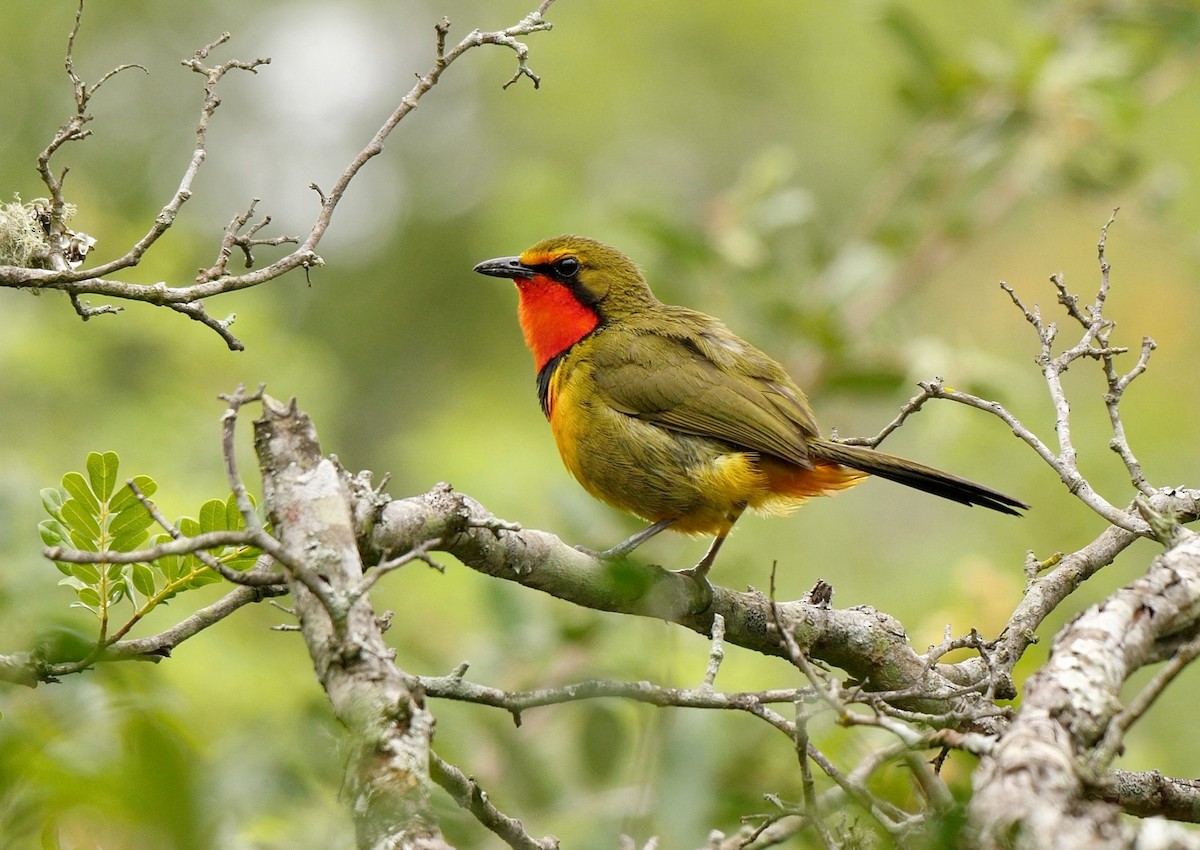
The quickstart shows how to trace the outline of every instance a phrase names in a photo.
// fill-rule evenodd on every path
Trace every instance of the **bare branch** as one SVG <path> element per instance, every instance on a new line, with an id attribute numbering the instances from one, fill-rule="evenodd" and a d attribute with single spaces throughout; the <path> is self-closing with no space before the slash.
<path id="1" fill-rule="evenodd" d="M 439 536 L 445 543 L 440 547 L 476 571 L 542 591 L 586 607 L 665 619 L 710 637 L 715 614 L 723 615 L 726 641 L 767 654 L 788 657 L 786 647 L 773 624 L 770 599 L 758 592 L 741 593 L 714 585 L 711 606 L 701 611 L 702 595 L 694 580 L 654 565 L 626 561 L 616 565 L 581 552 L 548 533 L 534 530 L 496 532 L 492 516 L 479 504 L 443 485 L 422 496 L 388 502 L 370 513 L 373 523 L 360 545 L 372 557 L 410 550 L 421 541 Z M 903 690 L 921 682 L 920 696 L 904 702 L 906 707 L 933 712 L 979 709 L 993 711 L 974 691 L 964 695 L 960 689 L 977 681 L 964 678 L 955 665 L 934 665 L 932 669 L 908 645 L 902 627 L 893 618 L 864 606 L 842 610 L 805 602 L 778 602 L 779 616 L 806 655 L 825 660 L 870 683 L 871 690 Z M 363 491 L 355 498 L 374 499 L 374 491 Z"/>
<path id="2" fill-rule="evenodd" d="M 1105 730 L 1102 738 L 1091 754 L 1091 767 L 1093 774 L 1099 775 L 1119 752 L 1123 745 L 1125 733 L 1151 706 L 1167 687 L 1200 653 L 1200 638 L 1194 638 L 1175 650 L 1174 655 L 1125 708 L 1114 715 Z"/>
<path id="3" fill-rule="evenodd" d="M 903 405 L 895 418 L 873 437 L 869 438 L 846 438 L 837 441 L 852 445 L 861 445 L 874 448 L 881 444 L 885 438 L 898 429 L 913 414 L 919 412 L 925 403 L 935 396 L 922 383 L 920 392 Z M 833 438 L 838 439 L 835 431 Z"/>
<path id="4" fill-rule="evenodd" d="M 167 556 L 197 553 L 203 550 L 227 546 L 257 546 L 256 537 L 249 532 L 224 530 L 208 532 L 192 537 L 182 537 L 145 549 L 126 552 L 106 551 L 98 552 L 66 548 L 58 546 L 44 548 L 43 555 L 50 560 L 71 563 L 93 563 L 126 564 L 150 561 Z"/>
<path id="5" fill-rule="evenodd" d="M 436 753 L 430 752 L 430 776 L 439 785 L 462 807 L 468 810 L 482 824 L 515 850 L 558 850 L 559 840 L 551 835 L 540 839 L 533 839 L 525 830 L 520 821 L 504 815 L 491 802 L 488 795 L 473 778 L 467 776 L 455 766 L 443 760 Z"/>
<path id="6" fill-rule="evenodd" d="M 51 196 L 49 268 L 0 266 L 0 287 L 62 290 L 70 296 L 77 312 L 84 318 L 116 311 L 112 307 L 91 308 L 79 301 L 81 295 L 92 294 L 165 306 L 198 321 L 218 333 L 232 350 L 241 350 L 242 343 L 229 331 L 233 315 L 219 321 L 207 315 L 202 301 L 213 296 L 261 285 L 296 269 L 324 265 L 316 251 L 348 186 L 369 160 L 379 154 L 394 128 L 438 82 L 443 72 L 467 51 L 489 43 L 513 50 L 519 64 L 511 83 L 525 75 L 537 84 L 540 78 L 528 68 L 528 48 L 518 38 L 552 28 L 543 16 L 554 0 L 546 0 L 514 26 L 495 32 L 472 31 L 453 47 L 445 48 L 450 24 L 445 18 L 435 27 L 436 47 L 434 64 L 412 87 L 364 148 L 347 165 L 328 193 L 320 193 L 320 208 L 307 236 L 256 237 L 269 218 L 241 233 L 250 215 L 236 216 L 224 234 L 215 264 L 201 271 L 190 285 L 172 286 L 163 281 L 147 285 L 115 279 L 111 276 L 137 265 L 145 254 L 172 226 L 182 205 L 191 197 L 192 184 L 207 155 L 207 130 L 220 101 L 216 91 L 223 77 L 235 70 L 255 73 L 271 59 L 234 60 L 208 65 L 209 54 L 230 39 L 226 32 L 181 63 L 205 78 L 204 95 L 195 131 L 196 142 L 177 189 L 145 234 L 119 258 L 86 268 L 73 268 L 63 260 L 56 239 L 63 231 L 66 204 L 62 192 L 62 179 L 49 170 L 52 158 L 65 143 L 84 138 L 91 132 L 83 127 L 90 118 L 84 111 L 88 97 L 105 81 L 131 64 L 109 71 L 90 91 L 73 72 L 73 52 L 82 12 L 82 2 L 68 43 L 67 64 L 76 94 L 77 112 L 60 129 L 38 159 L 38 168 Z M 264 267 L 238 275 L 228 274 L 228 256 L 234 247 L 242 249 L 249 269 L 254 264 L 253 247 L 296 244 L 295 250 Z"/>
<path id="7" fill-rule="evenodd" d="M 1097 247 L 1101 278 L 1093 303 L 1082 307 L 1079 298 L 1068 289 L 1061 275 L 1050 276 L 1060 304 L 1066 309 L 1067 316 L 1083 328 L 1083 334 L 1075 344 L 1056 355 L 1053 349 L 1058 327 L 1043 322 L 1038 307 L 1028 308 L 1008 284 L 1001 282 L 1001 286 L 1037 333 L 1041 349 L 1035 359 L 1042 370 L 1054 409 L 1058 449 L 1055 453 L 998 403 L 985 401 L 968 394 L 944 389 L 938 380 L 928 385 L 936 395 L 991 412 L 1007 423 L 1060 477 L 1071 493 L 1112 524 L 1141 535 L 1150 532 L 1145 522 L 1128 510 L 1122 511 L 1098 494 L 1078 469 L 1075 447 L 1072 440 L 1071 410 L 1061 378 L 1072 364 L 1083 357 L 1099 360 L 1109 388 L 1104 398 L 1113 432 L 1110 446 L 1121 458 L 1129 472 L 1131 481 L 1143 496 L 1152 496 L 1156 491 L 1146 480 L 1128 441 L 1119 412 L 1119 403 L 1128 384 L 1145 371 L 1155 343 L 1146 337 L 1138 363 L 1124 376 L 1118 375 L 1114 365 L 1114 357 L 1127 353 L 1128 349 L 1110 343 L 1115 323 L 1105 318 L 1103 311 L 1111 283 L 1106 251 L 1108 233 L 1117 213 L 1115 209 L 1101 230 Z"/>
<path id="8" fill-rule="evenodd" d="M 1069 409 L 1055 366 L 1047 366 L 1046 372 L 1055 402 L 1060 453 L 1056 454 L 999 402 L 986 400 L 968 393 L 944 387 L 940 379 L 919 384 L 936 398 L 943 398 L 990 413 L 1005 422 L 1015 435 L 1032 447 L 1039 456 L 1057 472 L 1072 494 L 1111 524 L 1140 535 L 1149 534 L 1149 526 L 1139 517 L 1115 507 L 1096 492 L 1077 467 L 1074 448 L 1070 440 Z"/>
<path id="9" fill-rule="evenodd" d="M 286 588 L 278 584 L 255 586 L 247 582 L 245 586 L 236 587 L 216 602 L 202 608 L 185 618 L 175 625 L 155 635 L 143 638 L 121 640 L 109 646 L 98 660 L 108 661 L 147 658 L 151 660 L 159 660 L 170 656 L 172 650 L 182 642 L 232 614 L 243 606 L 286 593 Z"/>
<path id="10" fill-rule="evenodd" d="M 430 549 L 439 546 L 441 542 L 440 538 L 433 538 L 419 544 L 404 554 L 384 561 L 379 564 L 369 573 L 365 575 L 363 579 L 356 588 L 352 589 L 350 594 L 351 600 L 356 600 L 367 593 L 383 576 L 415 560 L 422 560 L 432 568 L 440 572 L 445 572 L 444 568 L 434 560 L 429 554 Z"/>
<path id="11" fill-rule="evenodd" d="M 99 663 L 119 661 L 141 660 L 157 662 L 170 656 L 176 646 L 229 616 L 246 605 L 287 591 L 281 585 L 257 587 L 237 587 L 215 602 L 195 612 L 164 631 L 148 637 L 119 640 L 105 647 L 100 647 L 79 661 L 49 661 L 33 653 L 0 656 L 0 681 L 33 687 L 42 682 L 56 682 L 62 677 L 80 672 Z"/>
<path id="12" fill-rule="evenodd" d="M 1146 480 L 1127 439 L 1119 412 L 1120 401 L 1129 383 L 1144 372 L 1156 343 L 1148 337 L 1144 338 L 1138 363 L 1125 376 L 1119 376 L 1114 365 L 1114 356 L 1128 352 L 1124 347 L 1112 347 L 1108 342 L 1116 323 L 1103 319 L 1103 309 L 1111 284 L 1110 275 L 1111 267 L 1106 258 L 1106 246 L 1109 229 L 1115 220 L 1118 209 L 1114 209 L 1103 227 L 1096 246 L 1100 271 L 1100 284 L 1093 304 L 1084 309 L 1079 308 L 1079 298 L 1068 291 L 1060 275 L 1055 275 L 1051 279 L 1057 290 L 1059 303 L 1066 307 L 1069 315 L 1085 328 L 1084 338 L 1076 348 L 1064 353 L 1059 372 L 1066 370 L 1068 355 L 1076 352 L 1099 359 L 1109 388 L 1104 398 L 1113 432 L 1110 448 L 1120 456 L 1130 474 L 1131 481 L 1142 494 L 1148 496 L 1153 494 L 1154 489 Z"/>
<path id="13" fill-rule="evenodd" d="M 124 308 L 116 305 L 101 305 L 97 307 L 92 307 L 89 301 L 81 301 L 76 293 L 70 293 L 69 297 L 71 305 L 79 317 L 85 321 L 97 315 L 114 314 L 122 312 Z"/>
<path id="14" fill-rule="evenodd" d="M 185 303 L 170 303 L 163 306 L 197 321 L 215 331 L 226 343 L 229 349 L 233 351 L 239 351 L 244 350 L 244 344 L 228 330 L 236 318 L 236 314 L 229 314 L 225 319 L 217 320 L 206 313 L 202 302 L 196 301 Z"/>
<path id="15" fill-rule="evenodd" d="M 718 710 L 737 710 L 755 714 L 766 705 L 810 700 L 813 696 L 812 689 L 792 688 L 752 692 L 723 693 L 703 686 L 691 689 L 670 688 L 647 682 L 625 682 L 605 680 L 592 680 L 528 691 L 507 691 L 470 682 L 464 679 L 465 666 L 447 676 L 418 678 L 427 696 L 491 706 L 509 712 L 518 726 L 521 722 L 523 713 L 533 708 L 592 699 L 621 698 L 652 705 Z M 789 724 L 780 729 L 790 735 L 794 733 Z"/>
<path id="16" fill-rule="evenodd" d="M 794 744 L 801 773 L 801 783 L 804 802 L 804 814 L 817 833 L 822 844 L 827 850 L 834 850 L 837 846 L 822 818 L 818 803 L 808 750 L 811 745 L 808 733 L 807 721 L 798 704 Z"/>
<path id="17" fill-rule="evenodd" d="M 445 39 L 450 27 L 449 21 L 444 18 L 435 26 L 436 38 L 436 52 L 434 65 L 413 86 L 370 141 L 347 166 L 328 193 L 321 193 L 321 208 L 314 226 L 297 251 L 312 254 L 329 225 L 335 209 L 352 180 L 368 161 L 382 152 L 386 140 L 394 129 L 418 104 L 421 98 L 438 83 L 443 72 L 467 51 L 484 44 L 499 44 L 515 50 L 522 64 L 528 50 L 515 38 L 533 33 L 551 29 L 553 25 L 543 20 L 543 14 L 553 0 L 548 1 L 517 24 L 499 32 L 473 31 L 450 50 L 445 50 Z"/>
<path id="18" fill-rule="evenodd" d="M 702 687 L 706 689 L 713 689 L 715 680 L 725 656 L 724 649 L 724 641 L 725 631 L 724 618 L 719 614 L 715 614 L 711 631 L 711 648 Z"/>
<path id="19" fill-rule="evenodd" d="M 245 525 L 245 533 L 253 544 L 268 554 L 287 570 L 288 574 L 302 583 L 331 610 L 343 606 L 331 596 L 326 583 L 289 552 L 283 544 L 269 533 L 258 516 L 251 498 L 238 469 L 235 446 L 236 425 L 240 410 L 246 404 L 264 400 L 265 385 L 260 384 L 256 392 L 246 395 L 244 385 L 239 385 L 232 394 L 220 396 L 229 404 L 222 418 L 222 446 L 227 478 Z"/>

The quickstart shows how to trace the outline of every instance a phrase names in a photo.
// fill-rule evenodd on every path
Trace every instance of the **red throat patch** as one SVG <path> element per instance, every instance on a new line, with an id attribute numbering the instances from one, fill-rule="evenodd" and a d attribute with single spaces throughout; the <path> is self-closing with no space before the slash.
<path id="1" fill-rule="evenodd" d="M 542 275 L 531 278 L 519 278 L 515 280 L 519 295 L 519 319 L 526 343 L 534 357 L 536 370 L 540 372 L 547 362 L 593 331 L 599 323 L 599 317 L 593 309 L 580 303 L 568 287 Z"/>

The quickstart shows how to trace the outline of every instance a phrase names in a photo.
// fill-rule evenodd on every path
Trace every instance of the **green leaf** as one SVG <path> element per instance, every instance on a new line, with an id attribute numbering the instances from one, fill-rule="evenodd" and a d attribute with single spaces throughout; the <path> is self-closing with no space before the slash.
<path id="1" fill-rule="evenodd" d="M 68 534 L 67 530 L 59 520 L 55 519 L 42 520 L 38 525 L 39 532 L 43 543 L 47 546 L 61 546 L 68 538 Z"/>
<path id="2" fill-rule="evenodd" d="M 208 584 L 217 583 L 222 581 L 222 577 L 214 571 L 208 568 L 204 567 L 188 580 L 187 585 L 190 588 L 197 588 Z"/>
<path id="3" fill-rule="evenodd" d="M 120 539 L 135 536 L 141 537 L 136 541 L 139 545 L 145 538 L 146 529 L 154 522 L 152 515 L 142 503 L 136 501 L 129 504 L 115 515 L 109 525 L 109 532 L 113 539 L 111 547 L 117 551 L 132 551 L 132 548 L 126 548 L 118 543 Z"/>
<path id="4" fill-rule="evenodd" d="M 64 500 L 63 492 L 56 488 L 45 488 L 40 491 L 40 495 L 42 502 L 44 508 L 48 514 L 56 519 L 61 519 L 61 507 Z"/>
<path id="5" fill-rule="evenodd" d="M 220 560 L 232 570 L 245 571 L 254 567 L 261 553 L 261 549 L 254 547 L 241 547 L 229 550 Z"/>
<path id="6" fill-rule="evenodd" d="M 206 565 L 193 553 L 188 553 L 182 557 L 179 576 L 185 578 L 195 574 L 204 569 Z"/>
<path id="7" fill-rule="evenodd" d="M 216 498 L 205 502 L 202 506 L 199 513 L 199 526 L 202 533 L 224 530 L 227 528 L 226 504 Z"/>
<path id="8" fill-rule="evenodd" d="M 61 482 L 63 489 L 93 516 L 99 517 L 101 512 L 100 502 L 84 477 L 78 472 L 69 472 L 62 477 Z"/>
<path id="9" fill-rule="evenodd" d="M 109 502 L 109 508 L 113 511 L 121 511 L 131 504 L 140 503 L 129 486 L 123 486 Z M 143 475 L 133 476 L 132 481 L 145 498 L 150 498 L 157 490 L 157 483 L 153 478 Z"/>
<path id="10" fill-rule="evenodd" d="M 95 610 L 99 608 L 101 603 L 101 599 L 97 591 L 90 587 L 83 587 L 76 590 L 79 601 L 85 606 Z"/>
<path id="11" fill-rule="evenodd" d="M 181 558 L 176 555 L 169 555 L 156 559 L 152 565 L 160 571 L 168 583 L 172 583 L 178 579 L 180 574 L 180 566 Z"/>
<path id="12" fill-rule="evenodd" d="M 116 483 L 119 464 L 119 458 L 115 452 L 110 451 L 103 453 L 92 452 L 88 454 L 86 464 L 92 490 L 101 501 L 108 501 L 112 494 Z"/>
<path id="13" fill-rule="evenodd" d="M 225 506 L 226 514 L 226 527 L 231 530 L 245 530 L 245 520 L 237 504 L 236 497 L 231 493 L 226 500 Z M 252 506 L 254 503 L 254 498 L 249 496 Z"/>
<path id="14" fill-rule="evenodd" d="M 161 574 L 168 584 L 174 581 L 178 576 L 180 557 L 176 555 L 167 555 L 156 559 L 148 564 L 151 568 Z M 157 546 L 170 540 L 170 535 L 164 533 L 155 535 L 150 541 L 150 546 Z"/>
<path id="15" fill-rule="evenodd" d="M 110 551 L 129 552 L 137 550 L 144 544 L 148 537 L 148 532 L 144 529 L 133 528 L 125 531 L 120 534 L 113 537 L 110 542 Z"/>
<path id="16" fill-rule="evenodd" d="M 148 598 L 153 596 L 155 592 L 155 582 L 153 572 L 147 564 L 137 563 L 132 565 L 131 578 L 134 588 L 143 596 Z"/>
<path id="17" fill-rule="evenodd" d="M 184 516 L 177 520 L 176 526 L 184 536 L 191 537 L 198 536 L 201 532 L 201 526 L 194 518 Z"/>
<path id="18" fill-rule="evenodd" d="M 100 569 L 97 564 L 83 563 L 70 563 L 69 568 L 72 576 L 76 577 L 86 585 L 90 586 L 99 584 L 101 577 Z"/>
<path id="19" fill-rule="evenodd" d="M 94 551 L 98 547 L 101 534 L 101 530 L 97 516 L 90 511 L 87 506 L 74 497 L 64 503 L 62 509 L 63 518 L 67 526 L 71 531 L 86 535 L 95 545 L 88 550 Z"/>
<path id="20" fill-rule="evenodd" d="M 69 536 L 74 548 L 81 551 L 96 552 L 100 551 L 98 542 L 93 536 L 70 527 L 69 532 Z"/>

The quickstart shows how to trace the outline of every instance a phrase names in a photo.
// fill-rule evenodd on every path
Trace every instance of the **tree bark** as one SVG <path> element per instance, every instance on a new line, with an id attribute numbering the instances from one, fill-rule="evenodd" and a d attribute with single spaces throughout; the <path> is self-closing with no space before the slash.
<path id="1" fill-rule="evenodd" d="M 393 653 L 383 641 L 382 627 L 362 589 L 363 569 L 354 535 L 349 495 L 338 465 L 322 456 L 313 423 L 293 403 L 285 406 L 264 396 L 262 417 L 255 422 L 255 444 L 263 477 L 264 500 L 276 534 L 291 557 L 286 572 L 300 626 L 316 672 L 338 720 L 346 727 L 352 744 L 345 789 L 355 821 L 358 847 L 362 850 L 444 850 L 448 847 L 430 810 L 429 753 L 434 721 L 413 681 L 393 663 Z"/>
<path id="2" fill-rule="evenodd" d="M 1048 663 L 1028 680 L 1022 705 L 992 753 L 983 759 L 974 777 L 975 793 L 969 806 L 977 847 L 1029 850 L 1075 848 L 1200 847 L 1200 836 L 1156 818 L 1134 824 L 1124 819 L 1115 805 L 1090 796 L 1091 788 L 1099 783 L 1120 740 L 1105 737 L 1112 723 L 1124 724 L 1133 718 L 1121 714 L 1120 687 L 1137 668 L 1163 657 L 1158 645 L 1195 630 L 1200 622 L 1200 536 L 1180 529 L 1174 544 L 1154 560 L 1146 574 L 1083 613 L 1057 635 Z"/>

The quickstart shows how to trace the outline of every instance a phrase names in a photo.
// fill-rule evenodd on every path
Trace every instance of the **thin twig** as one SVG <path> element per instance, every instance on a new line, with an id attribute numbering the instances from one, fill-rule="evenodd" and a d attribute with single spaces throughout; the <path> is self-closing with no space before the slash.
<path id="1" fill-rule="evenodd" d="M 364 595 L 384 576 L 415 560 L 423 561 L 432 568 L 440 572 L 445 572 L 445 568 L 431 557 L 429 551 L 442 544 L 441 537 L 434 537 L 419 544 L 400 556 L 383 561 L 372 570 L 364 575 L 358 586 L 349 593 L 349 601 L 351 605 Z"/>
<path id="2" fill-rule="evenodd" d="M 559 842 L 555 836 L 548 836 L 535 840 L 525 830 L 521 822 L 500 812 L 491 801 L 488 795 L 473 778 L 466 775 L 457 767 L 445 761 L 434 752 L 430 751 L 429 756 L 430 777 L 447 792 L 462 807 L 468 811 L 484 826 L 515 850 L 557 850 Z"/>
<path id="3" fill-rule="evenodd" d="M 227 546 L 257 546 L 256 539 L 251 533 L 244 531 L 221 530 L 203 533 L 194 537 L 182 537 L 144 549 L 126 552 L 112 551 L 98 552 L 66 548 L 61 546 L 46 547 L 43 551 L 44 556 L 50 560 L 68 563 L 94 563 L 127 564 L 151 561 L 167 556 L 193 554 L 202 550 Z"/>
<path id="4" fill-rule="evenodd" d="M 1070 441 L 1070 429 L 1065 420 L 1069 415 L 1069 406 L 1066 402 L 1065 395 L 1061 396 L 1065 412 L 1060 411 L 1060 421 L 1065 426 L 1059 430 L 1061 454 L 1057 455 L 999 402 L 984 399 L 962 391 L 946 388 L 939 382 L 922 382 L 921 386 L 930 390 L 934 397 L 948 399 L 990 413 L 1005 422 L 1015 435 L 1031 447 L 1057 473 L 1072 494 L 1111 524 L 1140 535 L 1149 534 L 1149 527 L 1145 522 L 1127 511 L 1119 509 L 1103 498 L 1077 468 L 1074 448 Z M 1061 388 L 1056 375 L 1053 381 Z"/>
<path id="5" fill-rule="evenodd" d="M 791 661 L 805 674 L 818 697 L 832 709 L 841 723 L 848 724 L 854 722 L 855 718 L 838 696 L 834 689 L 827 686 L 799 647 L 791 630 L 786 627 L 779 607 L 775 600 L 775 570 L 773 565 L 770 581 L 771 612 L 777 632 L 784 643 Z M 808 740 L 805 745 L 805 753 L 811 759 L 850 796 L 875 818 L 880 825 L 891 834 L 896 834 L 904 817 L 902 812 L 872 793 L 862 785 L 849 780 Z"/>
<path id="6" fill-rule="evenodd" d="M 912 415 L 920 411 L 924 404 L 934 396 L 922 385 L 920 391 L 901 407 L 896 417 L 890 422 L 873 437 L 867 438 L 846 438 L 837 441 L 850 445 L 859 445 L 874 448 L 881 444 L 885 438 L 895 431 Z M 940 378 L 934 380 L 940 383 Z M 835 432 L 834 439 L 838 439 Z"/>
<path id="7" fill-rule="evenodd" d="M 794 745 L 801 772 L 801 781 L 805 814 L 821 841 L 826 850 L 834 850 L 838 846 L 821 816 L 818 806 L 810 760 L 808 756 L 808 749 L 811 743 L 809 739 L 807 719 L 799 704 L 797 704 Z"/>
<path id="8" fill-rule="evenodd" d="M 228 405 L 222 417 L 222 451 L 227 479 L 244 522 L 246 532 L 253 544 L 267 553 L 299 580 L 328 607 L 332 605 L 327 585 L 304 567 L 299 559 L 292 556 L 281 543 L 268 533 L 258 516 L 253 503 L 238 470 L 235 442 L 236 424 L 241 407 L 248 403 L 263 401 L 265 385 L 261 383 L 254 393 L 247 395 L 244 385 L 239 384 L 232 394 L 220 396 Z"/>
<path id="9" fill-rule="evenodd" d="M 211 555 L 206 548 L 199 547 L 184 554 L 195 554 L 203 564 L 232 583 L 250 586 L 276 585 L 285 582 L 282 573 L 254 570 L 245 572 L 232 569 Z M 167 532 L 174 541 L 194 542 L 194 538 L 187 538 L 178 527 L 164 516 L 155 504 L 145 496 L 134 480 L 130 479 L 126 483 L 137 499 L 149 513 L 154 521 Z M 138 560 L 154 560 L 153 558 Z M 252 545 L 247 541 L 246 546 Z"/>
<path id="10" fill-rule="evenodd" d="M 751 692 L 723 692 L 701 686 L 693 689 L 670 688 L 643 681 L 629 682 L 606 680 L 592 680 L 527 691 L 507 691 L 470 682 L 464 678 L 466 667 L 462 666 L 446 676 L 418 678 L 423 689 L 429 697 L 469 702 L 502 709 L 510 713 L 519 726 L 523 712 L 533 708 L 591 699 L 620 698 L 653 705 L 722 710 L 733 709 L 755 714 L 790 736 L 794 734 L 791 724 L 778 715 L 771 717 L 766 705 L 810 700 L 813 695 L 810 688 L 790 688 Z"/>

